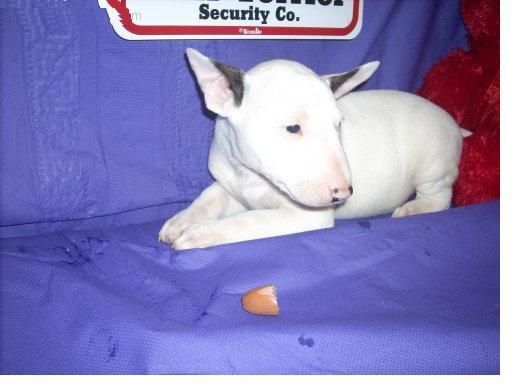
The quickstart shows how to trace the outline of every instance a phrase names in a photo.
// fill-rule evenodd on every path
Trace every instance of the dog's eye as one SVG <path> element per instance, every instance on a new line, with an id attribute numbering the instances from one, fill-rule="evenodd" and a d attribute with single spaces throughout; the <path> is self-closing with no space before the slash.
<path id="1" fill-rule="evenodd" d="M 301 129 L 300 126 L 301 125 L 296 124 L 294 125 L 290 125 L 286 127 L 286 130 L 290 133 L 294 134 L 299 133 Z"/>

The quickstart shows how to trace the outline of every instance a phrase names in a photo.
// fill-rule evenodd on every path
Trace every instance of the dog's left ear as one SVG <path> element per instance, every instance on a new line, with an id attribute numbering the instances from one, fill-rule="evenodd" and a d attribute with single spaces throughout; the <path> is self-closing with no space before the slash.
<path id="1" fill-rule="evenodd" d="M 225 117 L 229 115 L 235 108 L 240 106 L 242 102 L 244 94 L 244 73 L 238 69 L 221 63 L 205 56 L 196 50 L 189 48 L 186 50 L 189 61 L 198 81 L 200 87 L 204 94 L 206 105 L 209 110 Z"/>
<path id="2" fill-rule="evenodd" d="M 360 66 L 350 71 L 339 74 L 322 76 L 322 77 L 329 85 L 336 99 L 339 98 L 370 78 L 372 74 L 376 71 L 380 64 L 380 61 L 373 61 Z"/>

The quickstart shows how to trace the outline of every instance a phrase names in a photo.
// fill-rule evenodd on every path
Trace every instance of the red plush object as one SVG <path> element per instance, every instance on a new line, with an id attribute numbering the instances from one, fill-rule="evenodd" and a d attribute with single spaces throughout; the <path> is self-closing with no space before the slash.
<path id="1" fill-rule="evenodd" d="M 470 47 L 468 51 L 459 49 L 451 52 L 432 67 L 426 75 L 419 94 L 447 110 L 455 119 L 459 125 L 474 133 L 469 137 L 465 138 L 459 170 L 459 176 L 454 186 L 454 203 L 459 206 L 499 198 L 499 0 L 461 0 L 461 11 L 468 33 Z"/>

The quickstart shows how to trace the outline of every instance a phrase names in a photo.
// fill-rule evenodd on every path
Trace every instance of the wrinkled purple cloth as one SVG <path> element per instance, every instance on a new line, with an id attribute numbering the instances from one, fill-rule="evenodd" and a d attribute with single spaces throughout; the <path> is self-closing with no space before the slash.
<path id="1" fill-rule="evenodd" d="M 1 325 L 0 372 L 7 373 L 372 373 L 492 374 L 499 373 L 499 203 L 493 202 L 395 220 L 386 218 L 340 221 L 331 229 L 196 250 L 177 252 L 156 241 L 155 234 L 163 221 L 127 226 L 109 230 L 65 231 L 43 236 L 4 239 L 1 244 Z M 276 284 L 281 314 L 276 317 L 257 317 L 242 310 L 241 295 L 250 289 L 263 284 Z"/>

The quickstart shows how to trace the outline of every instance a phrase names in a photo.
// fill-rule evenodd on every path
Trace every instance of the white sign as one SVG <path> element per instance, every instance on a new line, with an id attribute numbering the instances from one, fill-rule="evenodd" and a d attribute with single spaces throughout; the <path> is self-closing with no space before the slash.
<path id="1" fill-rule="evenodd" d="M 360 32 L 362 21 L 363 0 L 98 0 L 100 7 L 107 9 L 112 26 L 118 35 L 128 40 L 179 39 L 277 39 L 352 39 Z"/>

